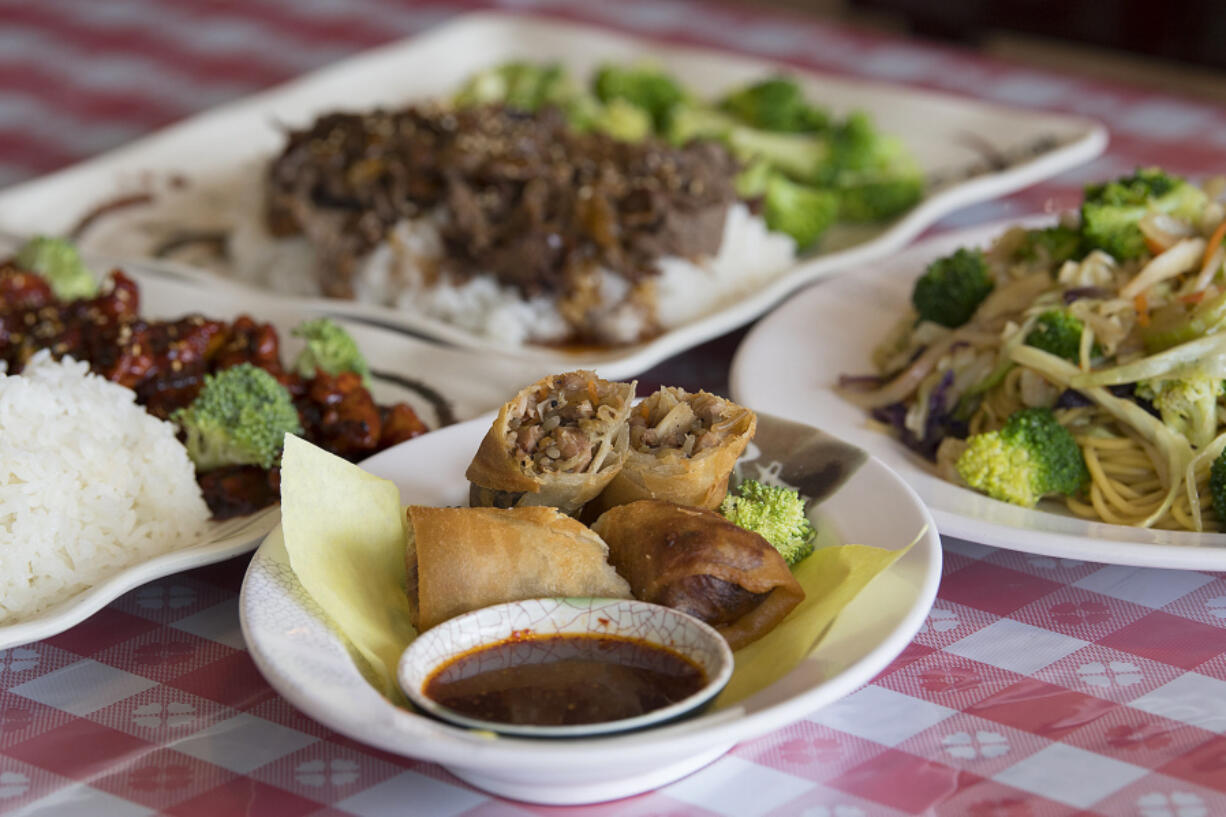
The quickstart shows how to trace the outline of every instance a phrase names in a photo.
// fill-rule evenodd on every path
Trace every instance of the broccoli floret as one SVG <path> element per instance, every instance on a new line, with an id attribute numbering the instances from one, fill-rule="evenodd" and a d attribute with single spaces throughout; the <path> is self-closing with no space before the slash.
<path id="1" fill-rule="evenodd" d="M 1212 507 L 1217 518 L 1220 530 L 1226 531 L 1226 450 L 1215 459 L 1211 467 L 1209 484 Z"/>
<path id="2" fill-rule="evenodd" d="M 1062 264 L 1066 261 L 1080 258 L 1084 253 L 1082 245 L 1082 236 L 1078 230 L 1064 226 L 1056 226 L 1048 228 L 1026 231 L 1023 242 L 1014 250 L 1012 257 L 1014 261 L 1040 261 L 1052 266 Z"/>
<path id="3" fill-rule="evenodd" d="M 657 68 L 645 65 L 629 66 L 606 65 L 599 69 L 593 79 L 593 90 L 598 99 L 606 105 L 615 99 L 622 99 L 648 112 L 657 130 L 662 130 L 668 125 L 670 110 L 686 99 L 686 92 L 672 77 Z"/>
<path id="4" fill-rule="evenodd" d="M 1136 259 L 1147 253 L 1147 245 L 1138 223 L 1147 212 L 1158 211 L 1191 221 L 1197 219 L 1208 200 L 1202 191 L 1179 177 L 1170 175 L 1157 168 L 1137 169 L 1133 175 L 1103 184 L 1087 186 L 1081 211 L 1081 231 L 1088 247 L 1102 249 L 1118 260 Z"/>
<path id="5" fill-rule="evenodd" d="M 743 126 L 727 114 L 711 108 L 695 105 L 683 105 L 673 109 L 665 135 L 668 140 L 676 145 L 683 145 L 694 139 L 712 139 L 727 143 L 732 130 Z"/>
<path id="6" fill-rule="evenodd" d="M 1082 321 L 1066 311 L 1056 310 L 1049 310 L 1040 314 L 1034 326 L 1024 339 L 1026 344 L 1075 363 L 1080 357 L 1080 346 L 1084 325 Z M 1091 350 L 1091 356 L 1101 355 L 1101 347 L 1095 343 Z"/>
<path id="7" fill-rule="evenodd" d="M 512 61 L 473 74 L 455 96 L 455 104 L 463 106 L 497 103 L 523 110 L 534 111 L 547 104 L 556 104 L 575 95 L 579 91 L 559 64 L 541 64 Z"/>
<path id="8" fill-rule="evenodd" d="M 734 181 L 734 187 L 739 198 L 746 199 L 758 199 L 765 195 L 767 186 L 774 172 L 765 160 L 757 160 L 746 165 L 738 174 Z"/>
<path id="9" fill-rule="evenodd" d="M 949 328 L 956 328 L 966 323 L 994 287 L 983 253 L 979 250 L 960 248 L 954 254 L 932 262 L 916 283 L 912 295 L 912 302 L 921 320 L 927 320 Z"/>
<path id="10" fill-rule="evenodd" d="M 474 74 L 454 97 L 455 104 L 462 107 L 498 103 L 511 108 L 532 112 L 549 105 L 560 108 L 565 114 L 569 123 L 579 129 L 587 128 L 600 107 L 590 95 L 578 86 L 560 65 L 512 61 Z"/>
<path id="11" fill-rule="evenodd" d="M 964 451 L 955 462 L 956 471 L 968 485 L 996 499 L 1032 508 L 1043 497 L 1050 494 L 1074 494 L 1090 480 L 1083 455 L 1072 434 L 1057 422 L 1051 410 L 1046 408 L 1029 408 L 1014 412 L 1000 430 L 971 436 Z"/>
<path id="12" fill-rule="evenodd" d="M 867 222 L 888 219 L 910 208 L 922 198 L 924 191 L 924 179 L 921 169 L 900 140 L 879 133 L 866 113 L 856 112 L 832 132 L 828 155 L 819 169 L 818 183 L 835 187 L 843 194 L 840 217 L 848 221 Z"/>
<path id="13" fill-rule="evenodd" d="M 794 182 L 779 173 L 773 173 L 766 183 L 763 204 L 763 217 L 769 229 L 785 233 L 794 239 L 798 250 L 802 251 L 814 245 L 838 217 L 838 195 L 832 191 L 811 187 Z"/>
<path id="14" fill-rule="evenodd" d="M 1183 435 L 1193 446 L 1200 448 L 1210 443 L 1214 438 L 1217 426 L 1217 398 L 1223 391 L 1223 382 L 1215 377 L 1194 375 L 1187 378 L 1143 381 L 1137 384 L 1135 392 L 1136 396 L 1150 401 L 1159 412 L 1164 423 L 1174 431 Z"/>
<path id="15" fill-rule="evenodd" d="M 798 132 L 817 132 L 825 129 L 830 121 L 826 112 L 809 104 L 799 86 L 794 80 L 782 77 L 775 77 L 752 84 L 730 94 L 719 103 L 720 109 L 752 127 L 769 131 Z"/>
<path id="16" fill-rule="evenodd" d="M 22 246 L 15 258 L 16 265 L 45 279 L 56 297 L 65 300 L 92 298 L 98 294 L 99 282 L 92 272 L 86 267 L 74 246 L 63 239 L 41 236 L 32 239 Z"/>
<path id="17" fill-rule="evenodd" d="M 784 558 L 788 565 L 794 565 L 812 553 L 815 547 L 816 530 L 805 514 L 805 502 L 795 489 L 779 486 L 769 485 L 750 479 L 742 482 L 731 492 L 726 495 L 719 508 L 719 512 L 730 521 L 742 528 L 757 533 L 767 540 Z"/>
<path id="18" fill-rule="evenodd" d="M 733 154 L 743 162 L 764 161 L 799 182 L 808 183 L 817 183 L 820 168 L 828 156 L 829 148 L 825 140 L 806 134 L 780 133 L 754 129 L 747 126 L 736 126 L 727 132 L 726 141 Z"/>
<path id="19" fill-rule="evenodd" d="M 652 119 L 647 111 L 630 103 L 623 99 L 613 99 L 608 104 L 598 107 L 588 125 L 593 129 L 603 132 L 617 139 L 628 142 L 638 142 L 652 134 Z"/>
<path id="20" fill-rule="evenodd" d="M 747 165 L 764 162 L 800 182 L 815 183 L 829 155 L 829 144 L 825 139 L 809 134 L 772 132 L 758 129 L 742 124 L 727 114 L 711 108 L 685 105 L 674 109 L 666 135 L 673 144 L 682 145 L 694 139 L 713 139 L 723 142 L 738 159 Z"/>
<path id="21" fill-rule="evenodd" d="M 925 185 L 921 174 L 917 171 L 892 179 L 883 179 L 875 181 L 865 181 L 840 188 L 840 218 L 852 222 L 873 222 L 889 219 L 911 208 L 923 197 Z"/>
<path id="22" fill-rule="evenodd" d="M 332 376 L 349 370 L 362 376 L 363 385 L 370 386 L 370 368 L 358 345 L 345 329 L 327 317 L 302 322 L 292 330 L 292 335 L 305 339 L 306 345 L 294 362 L 294 369 L 304 378 L 314 377 L 318 368 Z"/>
<path id="23" fill-rule="evenodd" d="M 249 363 L 244 363 L 206 376 L 200 393 L 190 405 L 173 413 L 170 418 L 181 427 L 186 437 L 186 449 L 199 472 L 229 465 L 258 465 L 268 469 L 276 464 L 281 453 L 285 433 L 302 434 L 302 428 L 289 392 L 268 372 Z"/>

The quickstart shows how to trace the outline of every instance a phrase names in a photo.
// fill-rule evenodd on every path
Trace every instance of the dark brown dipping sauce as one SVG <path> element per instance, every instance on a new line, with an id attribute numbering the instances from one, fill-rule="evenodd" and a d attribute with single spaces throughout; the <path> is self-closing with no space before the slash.
<path id="1" fill-rule="evenodd" d="M 521 636 L 467 653 L 442 666 L 425 682 L 424 694 L 444 707 L 471 718 L 498 723 L 550 726 L 600 723 L 635 717 L 678 702 L 698 691 L 707 683 L 704 671 L 688 659 L 664 647 L 629 638 L 589 635 Z"/>

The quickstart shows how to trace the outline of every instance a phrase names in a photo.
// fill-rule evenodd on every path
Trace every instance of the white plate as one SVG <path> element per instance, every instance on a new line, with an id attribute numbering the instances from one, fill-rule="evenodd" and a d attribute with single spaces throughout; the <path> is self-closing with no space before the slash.
<path id="1" fill-rule="evenodd" d="M 739 402 L 801 421 L 814 423 L 874 454 L 899 474 L 930 507 L 942 534 L 1015 550 L 1056 557 L 1139 566 L 1219 571 L 1226 570 L 1226 534 L 1141 529 L 1090 521 L 1073 516 L 1059 502 L 1045 501 L 1035 510 L 999 501 L 938 478 L 927 463 L 887 434 L 868 428 L 865 412 L 838 396 L 832 389 L 840 374 L 872 374 L 871 353 L 907 307 L 914 282 L 929 262 L 964 246 L 985 246 L 1014 221 L 952 233 L 918 245 L 886 261 L 807 290 L 764 319 L 747 335 L 735 356 L 730 377 L 732 396 Z M 1052 222 L 1050 216 L 1021 222 L 1032 227 Z"/>
<path id="2" fill-rule="evenodd" d="M 782 71 L 798 76 L 811 98 L 837 112 L 861 109 L 870 112 L 882 129 L 905 140 L 930 178 L 943 180 L 907 215 L 887 225 L 831 231 L 825 253 L 805 258 L 764 289 L 730 298 L 722 309 L 643 344 L 578 355 L 532 346 L 514 352 L 554 369 L 601 366 L 603 376 L 617 378 L 633 375 L 672 355 L 751 320 L 793 290 L 820 277 L 895 252 L 941 216 L 964 206 L 1007 194 L 1096 157 L 1106 147 L 1106 129 L 1089 119 L 991 105 L 945 94 L 800 71 L 792 67 L 715 51 L 659 43 L 577 24 L 490 13 L 469 15 L 417 38 L 375 49 L 274 89 L 213 110 L 74 167 L 0 193 L 0 226 L 21 233 L 66 233 L 95 203 L 183 174 L 207 182 L 281 150 L 283 125 L 304 126 L 320 113 L 335 109 L 369 109 L 452 92 L 475 70 L 512 58 L 559 61 L 583 77 L 601 62 L 649 59 L 670 70 L 699 94 L 713 96 L 740 83 Z M 508 351 L 451 325 L 385 307 L 333 300 L 295 298 L 301 308 L 346 314 L 424 333 L 461 346 L 496 352 Z"/>
<path id="3" fill-rule="evenodd" d="M 375 373 L 372 391 L 379 402 L 409 402 L 431 428 L 473 416 L 500 402 L 517 387 L 547 373 L 522 363 L 517 370 L 453 349 L 441 347 L 402 334 L 352 322 L 343 322 L 363 349 Z M 280 519 L 277 507 L 246 517 L 211 523 L 204 540 L 123 569 L 106 580 L 24 621 L 0 626 L 0 650 L 53 636 L 79 623 L 128 590 L 155 579 L 200 566 L 215 563 L 252 550 Z M 289 335 L 291 328 L 311 315 L 263 296 L 238 299 L 224 290 L 205 290 L 178 282 L 151 270 L 152 264 L 125 264 L 125 270 L 140 286 L 142 315 L 151 318 L 173 318 L 193 311 L 230 321 L 243 312 L 275 326 L 281 339 L 282 360 L 291 361 L 302 343 Z M 5 242 L 0 242 L 0 257 L 12 250 Z"/>
<path id="4" fill-rule="evenodd" d="M 837 532 L 839 539 L 901 550 L 927 524 L 927 531 L 907 554 L 865 588 L 838 619 L 819 648 L 781 680 L 734 706 L 674 725 L 626 735 L 561 741 L 484 736 L 393 706 L 364 681 L 345 648 L 290 569 L 279 528 L 265 540 L 250 565 L 239 600 L 243 631 L 252 657 L 270 684 L 299 709 L 339 732 L 385 750 L 442 763 L 463 780 L 500 795 L 537 802 L 576 803 L 613 799 L 655 788 L 706 765 L 736 743 L 780 727 L 855 690 L 883 669 L 911 640 L 935 598 L 941 563 L 939 542 L 929 516 L 912 491 L 878 461 L 866 457 L 848 479 L 818 510 L 819 527 Z M 463 473 L 491 421 L 485 417 L 398 445 L 364 462 L 363 467 L 398 484 L 404 504 L 467 505 L 468 485 Z M 761 417 L 760 433 L 771 420 Z"/>

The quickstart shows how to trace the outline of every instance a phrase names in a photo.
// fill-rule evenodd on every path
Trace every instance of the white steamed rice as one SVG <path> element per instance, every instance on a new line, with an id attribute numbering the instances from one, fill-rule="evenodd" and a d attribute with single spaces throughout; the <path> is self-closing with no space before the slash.
<path id="1" fill-rule="evenodd" d="M 86 363 L 66 359 L 59 363 L 40 351 L 20 375 L 0 375 L 0 624 L 15 622 L 74 595 L 131 564 L 200 540 L 209 517 L 184 446 L 176 440 L 174 426 L 150 415 L 135 403 L 135 392 L 90 373 Z"/>

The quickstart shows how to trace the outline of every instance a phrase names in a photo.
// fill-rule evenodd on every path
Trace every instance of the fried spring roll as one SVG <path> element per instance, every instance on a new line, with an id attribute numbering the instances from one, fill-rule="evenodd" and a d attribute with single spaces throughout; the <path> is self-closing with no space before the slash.
<path id="1" fill-rule="evenodd" d="M 626 579 L 635 598 L 672 607 L 695 616 L 714 626 L 735 650 L 763 636 L 783 620 L 806 595 L 779 553 L 761 536 L 738 527 L 713 511 L 653 500 L 642 500 L 612 508 L 602 515 L 591 528 L 608 544 L 612 565 Z"/>
<path id="2" fill-rule="evenodd" d="M 470 482 L 470 505 L 478 506 L 510 507 L 536 505 L 555 507 L 571 515 L 603 490 L 621 468 L 629 445 L 626 421 L 634 394 L 635 384 L 605 381 L 589 371 L 577 371 L 548 377 L 524 389 L 502 407 L 465 474 Z"/>
<path id="3" fill-rule="evenodd" d="M 500 603 L 533 598 L 572 597 L 631 598 L 627 584 L 607 561 L 608 549 L 604 542 L 586 526 L 552 508 L 530 507 L 511 509 L 477 508 L 439 508 L 412 505 L 407 509 L 406 564 L 410 619 L 419 633 L 462 613 Z"/>
<path id="4" fill-rule="evenodd" d="M 675 387 L 663 387 L 630 410 L 629 421 L 629 451 L 624 465 L 597 500 L 598 509 L 604 509 L 642 499 L 655 499 L 711 509 L 716 508 L 724 497 L 733 467 L 756 431 L 756 416 L 751 410 L 704 391 L 692 394 Z"/>

